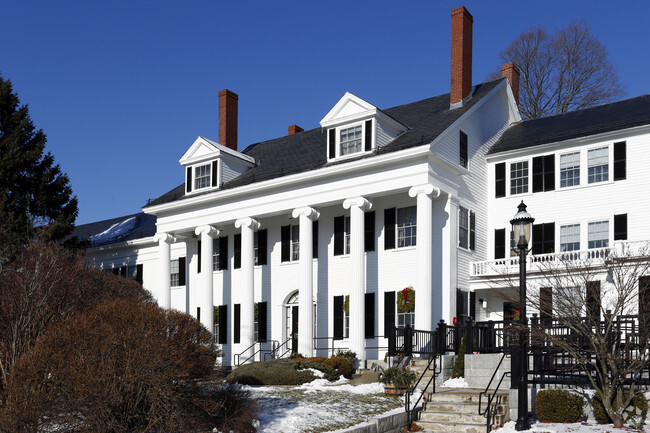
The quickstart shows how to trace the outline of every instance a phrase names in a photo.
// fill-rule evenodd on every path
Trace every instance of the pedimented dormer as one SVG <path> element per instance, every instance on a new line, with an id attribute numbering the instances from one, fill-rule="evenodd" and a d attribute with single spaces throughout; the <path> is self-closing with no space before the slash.
<path id="1" fill-rule="evenodd" d="M 251 157 L 226 147 L 206 138 L 199 136 L 182 157 L 179 161 L 186 169 L 185 194 L 192 194 L 220 188 L 225 183 L 233 179 L 255 165 L 255 160 Z"/>
<path id="2" fill-rule="evenodd" d="M 321 126 L 327 130 L 327 148 L 328 161 L 350 158 L 372 152 L 376 149 L 387 144 L 407 129 L 406 127 L 381 111 L 377 107 L 350 93 L 346 93 L 320 122 Z"/>

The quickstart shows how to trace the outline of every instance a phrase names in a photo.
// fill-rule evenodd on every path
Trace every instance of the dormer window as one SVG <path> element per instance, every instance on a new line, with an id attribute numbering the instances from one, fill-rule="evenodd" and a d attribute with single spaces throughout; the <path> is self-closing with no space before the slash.
<path id="1" fill-rule="evenodd" d="M 330 160 L 334 159 L 354 156 L 365 152 L 369 152 L 374 149 L 373 138 L 373 120 L 371 119 L 358 123 L 348 124 L 329 129 L 328 140 L 329 147 L 328 156 Z"/>
<path id="2" fill-rule="evenodd" d="M 196 167 L 195 172 L 195 177 L 194 181 L 195 189 L 199 189 L 206 188 L 211 186 L 211 164 L 207 164 Z"/>
<path id="3" fill-rule="evenodd" d="M 362 125 L 358 125 L 350 128 L 341 129 L 340 134 L 340 155 L 342 156 L 354 153 L 357 153 L 361 151 L 362 137 Z"/>

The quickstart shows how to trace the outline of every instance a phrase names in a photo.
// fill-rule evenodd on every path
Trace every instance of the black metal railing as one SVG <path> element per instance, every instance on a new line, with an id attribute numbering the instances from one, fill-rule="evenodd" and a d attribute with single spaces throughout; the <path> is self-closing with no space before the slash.
<path id="1" fill-rule="evenodd" d="M 491 427 L 495 420 L 497 406 L 501 404 L 503 398 L 497 393 L 505 377 L 510 376 L 512 372 L 508 371 L 504 372 L 501 376 L 498 383 L 490 395 L 490 388 L 500 368 L 503 361 L 508 354 L 508 352 L 504 352 L 489 382 L 484 391 L 479 394 L 479 408 L 478 413 L 486 418 L 486 429 L 487 433 L 490 433 Z M 483 399 L 485 397 L 487 401 L 485 409 L 482 409 Z"/>
<path id="2" fill-rule="evenodd" d="M 410 426 L 413 421 L 414 415 L 418 405 L 424 396 L 426 391 L 432 386 L 432 393 L 435 393 L 435 379 L 441 372 L 441 363 L 437 362 L 441 355 L 435 355 L 430 357 L 429 362 L 420 376 L 412 387 L 406 392 L 405 401 L 405 410 L 408 415 L 408 426 Z M 428 370 L 431 371 L 432 375 L 428 380 L 426 384 L 423 388 L 423 391 L 415 402 L 411 407 L 411 397 L 422 381 Z"/>

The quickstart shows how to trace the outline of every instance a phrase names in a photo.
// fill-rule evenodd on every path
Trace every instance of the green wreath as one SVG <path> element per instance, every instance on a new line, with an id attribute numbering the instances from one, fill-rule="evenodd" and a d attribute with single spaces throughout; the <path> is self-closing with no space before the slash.
<path id="1" fill-rule="evenodd" d="M 413 311 L 415 303 L 415 292 L 412 286 L 405 287 L 401 292 L 398 292 L 397 301 L 396 300 L 398 310 L 403 313 L 408 313 Z"/>

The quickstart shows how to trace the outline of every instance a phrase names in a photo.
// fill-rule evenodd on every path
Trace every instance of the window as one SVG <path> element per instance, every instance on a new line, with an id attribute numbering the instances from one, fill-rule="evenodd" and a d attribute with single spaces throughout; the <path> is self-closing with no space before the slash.
<path id="1" fill-rule="evenodd" d="M 608 181 L 608 162 L 609 154 L 608 147 L 601 147 L 603 148 L 592 149 L 588 151 L 588 184 L 593 183 Z"/>
<path id="2" fill-rule="evenodd" d="M 555 240 L 554 231 L 554 223 L 546 223 L 544 224 L 534 224 L 532 234 L 532 250 L 533 254 L 545 254 L 554 253 L 554 244 Z"/>
<path id="3" fill-rule="evenodd" d="M 254 232 L 254 265 L 267 265 L 267 229 L 262 229 Z M 234 234 L 234 268 L 236 269 L 241 268 L 241 234 Z"/>
<path id="4" fill-rule="evenodd" d="M 614 144 L 614 180 L 622 180 L 626 179 L 626 142 L 618 142 Z"/>
<path id="5" fill-rule="evenodd" d="M 195 179 L 194 188 L 198 190 L 204 188 L 211 186 L 210 182 L 211 180 L 211 167 L 210 163 L 205 165 L 199 166 L 195 168 Z"/>
<path id="6" fill-rule="evenodd" d="M 495 198 L 506 197 L 506 174 L 505 163 L 500 163 L 495 165 Z"/>
<path id="7" fill-rule="evenodd" d="M 344 249 L 344 254 L 350 254 L 350 218 L 351 217 L 347 216 L 344 219 L 344 229 L 343 233 L 344 233 L 343 237 Z"/>
<path id="8" fill-rule="evenodd" d="M 350 216 L 339 216 L 334 218 L 334 256 L 350 254 Z M 364 212 L 364 252 L 375 251 L 375 212 Z"/>
<path id="9" fill-rule="evenodd" d="M 417 216 L 417 210 L 415 206 L 411 207 L 397 209 L 397 244 L 398 248 L 403 247 L 416 246 Z"/>
<path id="10" fill-rule="evenodd" d="M 571 251 L 576 251 L 580 249 L 580 224 L 573 224 L 571 225 L 565 225 L 560 227 L 560 252 Z"/>
<path id="11" fill-rule="evenodd" d="M 358 125 L 353 127 L 340 130 L 340 156 L 356 153 L 361 151 L 362 141 L 362 125 Z"/>
<path id="12" fill-rule="evenodd" d="M 528 193 L 528 161 L 520 161 L 522 162 L 512 163 L 511 162 L 510 169 L 511 191 L 509 192 L 513 195 L 515 194 Z"/>
<path id="13" fill-rule="evenodd" d="M 228 240 L 227 236 L 225 237 L 219 237 L 213 240 L 213 271 L 227 270 L 228 256 Z"/>
<path id="14" fill-rule="evenodd" d="M 468 167 L 468 136 L 462 131 L 460 131 L 459 144 L 459 163 L 461 167 L 466 168 Z"/>
<path id="15" fill-rule="evenodd" d="M 588 248 L 605 248 L 609 246 L 608 240 L 609 238 L 609 221 L 601 221 L 599 222 L 589 223 L 588 228 Z"/>
<path id="16" fill-rule="evenodd" d="M 546 155 L 533 158 L 533 193 L 537 192 L 550 191 L 554 190 L 555 172 L 555 160 L 554 155 Z"/>
<path id="17" fill-rule="evenodd" d="M 560 156 L 560 188 L 575 186 L 580 185 L 580 155 L 579 151 L 574 153 L 566 154 Z"/>
<path id="18" fill-rule="evenodd" d="M 170 265 L 171 274 L 170 278 L 170 282 L 172 287 L 177 286 L 185 286 L 185 257 L 178 258 L 180 259 L 171 260 Z"/>
<path id="19" fill-rule="evenodd" d="M 292 261 L 296 261 L 299 260 L 299 225 L 295 225 L 291 227 L 290 232 L 291 238 L 290 242 L 291 258 Z"/>
<path id="20" fill-rule="evenodd" d="M 458 245 L 463 248 L 468 249 L 475 250 L 475 213 L 469 210 L 459 206 L 459 241 Z"/>
<path id="21" fill-rule="evenodd" d="M 614 240 L 627 240 L 627 214 L 620 214 L 618 215 L 614 215 Z"/>
<path id="22" fill-rule="evenodd" d="M 407 325 L 413 328 L 415 323 L 415 310 L 411 310 L 409 313 L 399 311 L 397 308 L 397 327 L 402 328 L 406 327 Z M 397 307 L 395 304 L 395 309 Z"/>

